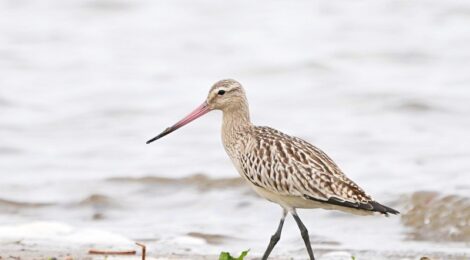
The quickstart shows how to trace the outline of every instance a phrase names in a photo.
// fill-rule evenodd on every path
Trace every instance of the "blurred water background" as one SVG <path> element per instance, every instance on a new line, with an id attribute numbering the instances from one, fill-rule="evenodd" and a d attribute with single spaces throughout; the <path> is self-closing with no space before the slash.
<path id="1" fill-rule="evenodd" d="M 275 229 L 282 210 L 277 206 L 259 199 L 235 179 L 238 175 L 224 152 L 220 138 L 221 114 L 214 112 L 154 144 L 145 146 L 146 141 L 188 113 L 203 101 L 210 86 L 219 79 L 235 78 L 245 86 L 251 106 L 252 120 L 259 125 L 267 125 L 308 140 L 328 153 L 346 173 L 379 201 L 405 212 L 404 218 L 362 218 L 324 211 L 300 211 L 317 249 L 345 249 L 397 254 L 432 252 L 438 254 L 468 254 L 470 201 L 470 2 L 461 0 L 368 0 L 354 1 L 332 0 L 191 1 L 187 0 L 0 0 L 0 224 L 4 227 L 40 221 L 67 223 L 79 228 L 91 227 L 120 234 L 134 240 L 147 241 L 155 252 L 213 254 L 223 249 L 239 251 L 252 247 L 253 254 L 261 254 Z M 293 221 L 288 220 L 280 245 L 274 250 L 277 255 L 305 255 L 303 244 Z M 425 215 L 436 204 L 440 213 Z M 0 231 L 0 240 L 10 237 Z"/>

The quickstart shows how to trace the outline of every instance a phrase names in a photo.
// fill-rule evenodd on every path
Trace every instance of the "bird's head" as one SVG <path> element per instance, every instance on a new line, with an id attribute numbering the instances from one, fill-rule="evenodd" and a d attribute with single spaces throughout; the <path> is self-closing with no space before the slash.
<path id="1" fill-rule="evenodd" d="M 243 88 L 240 83 L 234 80 L 230 79 L 227 79 L 216 82 L 212 87 L 209 92 L 206 102 L 211 110 L 220 110 L 225 111 L 233 109 L 237 109 L 246 103 L 246 97 L 245 92 Z"/>
<path id="2" fill-rule="evenodd" d="M 221 110 L 225 112 L 227 111 L 241 109 L 247 109 L 247 103 L 244 89 L 239 82 L 231 79 L 225 79 L 214 84 L 210 90 L 207 99 L 200 106 L 187 116 L 172 126 L 166 129 L 160 134 L 147 142 L 148 144 L 161 138 L 189 123 L 209 112 L 213 110 Z"/>

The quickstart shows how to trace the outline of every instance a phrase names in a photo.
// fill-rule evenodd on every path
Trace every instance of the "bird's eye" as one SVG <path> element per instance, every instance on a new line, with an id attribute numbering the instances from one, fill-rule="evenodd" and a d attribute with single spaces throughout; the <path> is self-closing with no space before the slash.
<path id="1" fill-rule="evenodd" d="M 218 95 L 223 95 L 227 92 L 224 90 L 219 90 L 218 93 Z"/>

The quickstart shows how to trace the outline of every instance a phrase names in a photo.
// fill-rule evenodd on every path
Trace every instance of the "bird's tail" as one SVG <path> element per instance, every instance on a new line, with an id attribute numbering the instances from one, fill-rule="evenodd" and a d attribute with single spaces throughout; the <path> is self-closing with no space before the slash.
<path id="1" fill-rule="evenodd" d="M 371 204 L 373 207 L 373 211 L 383 214 L 387 216 L 390 214 L 396 215 L 400 214 L 400 212 L 394 209 L 381 204 L 375 201 L 373 201 L 368 204 Z"/>

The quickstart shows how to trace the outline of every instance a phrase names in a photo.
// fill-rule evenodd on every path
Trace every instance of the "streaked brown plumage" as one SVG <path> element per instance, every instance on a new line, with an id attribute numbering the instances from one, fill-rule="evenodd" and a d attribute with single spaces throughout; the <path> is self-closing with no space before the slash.
<path id="1" fill-rule="evenodd" d="M 223 110 L 222 138 L 225 149 L 241 176 L 250 184 L 259 195 L 281 206 L 284 210 L 280 224 L 262 259 L 267 259 L 272 250 L 279 239 L 286 214 L 290 212 L 294 217 L 302 232 L 302 236 L 307 247 L 310 259 L 314 259 L 309 240 L 307 230 L 296 213 L 296 208 L 313 208 L 334 209 L 362 215 L 376 212 L 384 214 L 398 214 L 399 212 L 375 201 L 368 195 L 355 183 L 345 176 L 338 166 L 322 151 L 304 140 L 290 136 L 272 128 L 255 126 L 251 123 L 248 104 L 244 89 L 236 80 L 221 80 L 213 85 L 204 104 L 191 114 L 150 141 L 158 139 L 212 110 Z"/>
<path id="2" fill-rule="evenodd" d="M 358 214 L 371 212 L 394 213 L 394 211 L 373 201 L 358 185 L 346 177 L 338 167 L 324 152 L 303 140 L 298 138 L 286 135 L 272 128 L 251 126 L 237 133 L 233 133 L 234 140 L 224 139 L 225 148 L 244 178 L 256 187 L 281 196 L 297 197 L 301 200 L 313 201 L 310 207 L 322 207 L 317 202 L 327 203 L 323 208 L 329 209 L 333 205 L 335 209 L 351 212 L 352 209 L 356 209 Z M 308 202 L 298 201 L 292 205 L 280 198 L 276 202 L 287 208 L 309 208 Z"/>

